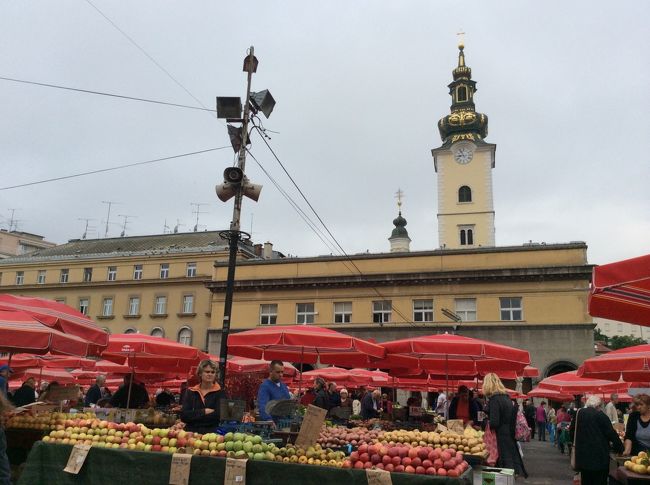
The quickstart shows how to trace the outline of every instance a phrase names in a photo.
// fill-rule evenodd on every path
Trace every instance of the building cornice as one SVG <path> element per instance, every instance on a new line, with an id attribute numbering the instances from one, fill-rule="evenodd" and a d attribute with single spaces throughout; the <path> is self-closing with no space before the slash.
<path id="1" fill-rule="evenodd" d="M 505 282 L 547 281 L 578 280 L 591 281 L 593 264 L 573 266 L 489 269 L 484 269 L 438 272 L 417 272 L 350 275 L 317 276 L 297 278 L 272 278 L 239 280 L 234 282 L 236 291 L 247 291 L 326 288 L 335 288 L 403 286 L 436 285 Z M 226 281 L 210 281 L 205 284 L 212 292 L 217 293 L 225 291 Z"/>
<path id="2" fill-rule="evenodd" d="M 199 277 L 184 277 L 160 279 L 122 280 L 110 281 L 104 281 L 61 283 L 35 284 L 13 285 L 2 285 L 2 291 L 20 291 L 27 290 L 31 291 L 38 290 L 72 290 L 102 288 L 154 286 L 173 285 L 171 284 L 197 285 L 204 286 L 211 281 L 206 275 Z"/>

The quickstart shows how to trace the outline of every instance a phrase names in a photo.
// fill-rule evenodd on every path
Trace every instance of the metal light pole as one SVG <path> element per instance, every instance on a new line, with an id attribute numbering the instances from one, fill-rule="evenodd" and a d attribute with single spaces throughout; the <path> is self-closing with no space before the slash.
<path id="1" fill-rule="evenodd" d="M 246 196 L 256 201 L 259 196 L 261 186 L 250 183 L 245 175 L 246 149 L 248 143 L 248 128 L 252 109 L 255 114 L 261 110 L 268 117 L 273 108 L 274 102 L 269 92 L 251 93 L 251 87 L 252 75 L 256 70 L 258 62 L 254 55 L 254 49 L 252 45 L 244 61 L 244 70 L 247 74 L 247 87 L 243 115 L 240 119 L 237 114 L 241 115 L 241 100 L 237 98 L 217 98 L 217 109 L 219 118 L 228 118 L 227 121 L 241 123 L 241 129 L 228 125 L 228 129 L 234 149 L 239 153 L 236 167 L 228 167 L 224 173 L 224 183 L 216 187 L 218 197 L 224 202 L 234 196 L 234 205 L 232 219 L 229 230 L 221 233 L 222 237 L 229 239 L 229 255 L 219 360 L 220 384 L 224 385 L 226 374 L 226 364 L 228 351 L 227 340 L 230 332 L 237 252 L 240 240 L 251 237 L 240 230 L 240 222 L 242 199 Z M 255 98 L 260 93 L 260 99 Z"/>

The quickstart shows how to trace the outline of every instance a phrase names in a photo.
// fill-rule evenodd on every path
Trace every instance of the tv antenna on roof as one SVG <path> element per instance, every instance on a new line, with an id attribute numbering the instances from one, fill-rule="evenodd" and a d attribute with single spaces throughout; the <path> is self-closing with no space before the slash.
<path id="1" fill-rule="evenodd" d="M 76 220 L 85 221 L 85 226 L 83 234 L 81 239 L 85 239 L 87 238 L 88 230 L 94 230 L 94 228 L 90 226 L 89 227 L 89 222 L 94 220 L 96 219 L 86 218 L 79 218 Z"/>
<path id="2" fill-rule="evenodd" d="M 118 217 L 122 217 L 123 218 L 122 231 L 120 235 L 120 237 L 125 237 L 128 223 L 130 218 L 134 218 L 137 216 L 127 215 L 118 215 Z"/>
<path id="3" fill-rule="evenodd" d="M 196 208 L 192 210 L 192 214 L 196 214 L 196 221 L 195 225 L 193 229 L 193 232 L 197 232 L 199 227 L 199 215 L 202 214 L 206 214 L 209 212 L 205 211 L 201 211 L 201 206 L 206 206 L 210 204 L 204 203 L 190 203 L 191 207 L 192 206 Z"/>
<path id="4" fill-rule="evenodd" d="M 179 218 L 178 220 L 177 218 L 177 222 L 173 230 L 173 233 L 178 233 L 181 226 L 185 226 L 185 224 L 181 223 Z"/>

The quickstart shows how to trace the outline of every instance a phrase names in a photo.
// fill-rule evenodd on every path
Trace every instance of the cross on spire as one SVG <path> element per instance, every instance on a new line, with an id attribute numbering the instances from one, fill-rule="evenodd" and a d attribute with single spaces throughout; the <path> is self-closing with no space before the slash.
<path id="1" fill-rule="evenodd" d="M 398 190 L 395 194 L 395 199 L 396 197 L 397 201 L 398 208 L 401 214 L 402 198 L 404 196 L 404 192 L 400 189 L 402 188 L 398 188 Z"/>
<path id="2" fill-rule="evenodd" d="M 464 38 L 465 32 L 461 30 L 461 31 L 456 34 L 459 37 L 458 42 L 458 47 L 462 49 L 463 47 L 464 49 Z"/>

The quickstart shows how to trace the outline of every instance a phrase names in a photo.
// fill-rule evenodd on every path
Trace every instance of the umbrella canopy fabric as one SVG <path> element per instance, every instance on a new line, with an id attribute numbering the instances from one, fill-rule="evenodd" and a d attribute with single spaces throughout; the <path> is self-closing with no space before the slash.
<path id="1" fill-rule="evenodd" d="M 414 373 L 424 371 L 431 374 L 462 376 L 472 377 L 478 375 L 483 375 L 489 372 L 508 371 L 523 371 L 524 367 L 530 364 L 530 356 L 528 351 L 486 341 L 463 336 L 446 334 L 437 334 L 386 342 L 381 344 L 387 351 L 386 357 L 378 366 L 409 368 Z"/>
<path id="2" fill-rule="evenodd" d="M 227 361 L 227 372 L 236 374 L 249 373 L 268 373 L 270 361 L 234 356 L 230 356 Z M 298 375 L 298 369 L 289 362 L 283 362 L 284 371 L 282 375 L 290 377 Z M 214 362 L 218 362 L 219 358 L 216 356 L 210 355 L 210 357 Z"/>
<path id="3" fill-rule="evenodd" d="M 26 313 L 19 311 L 10 311 L 0 310 L 0 351 L 12 353 L 29 353 L 42 355 L 48 353 L 79 356 L 88 356 L 92 351 L 93 345 L 79 337 L 65 333 L 45 325 L 36 320 Z"/>
<path id="4" fill-rule="evenodd" d="M 574 397 L 570 394 L 562 393 L 556 390 L 537 387 L 532 389 L 531 391 L 527 393 L 527 397 L 536 397 L 550 399 L 558 401 L 573 401 Z"/>
<path id="5" fill-rule="evenodd" d="M 589 298 L 589 312 L 591 316 L 606 318 L 650 327 L 650 255 L 643 256 L 609 264 L 595 267 L 593 271 L 592 286 Z"/>
<path id="6" fill-rule="evenodd" d="M 75 383 L 75 377 L 70 373 L 62 369 L 33 368 L 35 369 L 28 369 L 23 372 L 21 378 L 23 381 L 29 378 L 33 378 L 39 381 L 46 380 L 53 383 L 55 381 L 62 385 L 65 384 L 71 384 Z"/>
<path id="7" fill-rule="evenodd" d="M 615 350 L 599 356 L 587 359 L 579 369 L 577 375 L 581 377 L 605 379 L 615 381 L 622 380 L 626 382 L 645 381 L 650 381 L 650 343 L 637 346 L 629 347 Z"/>
<path id="8" fill-rule="evenodd" d="M 201 360 L 209 358 L 207 354 L 193 347 L 160 337 L 140 334 L 114 334 L 110 336 L 108 345 L 102 353 L 104 359 L 123 364 L 127 358 L 129 367 L 137 371 L 176 372 L 189 372 L 192 366 L 196 366 Z"/>
<path id="9" fill-rule="evenodd" d="M 50 368 L 79 368 L 90 369 L 94 368 L 95 360 L 88 358 L 72 356 L 66 356 L 46 354 L 47 355 L 21 354 L 16 354 L 11 356 L 11 369 L 16 370 L 31 368 L 43 367 Z M 0 359 L 0 365 L 9 364 L 9 359 Z"/>
<path id="10" fill-rule="evenodd" d="M 546 378 L 538 383 L 539 388 L 551 389 L 566 394 L 579 394 L 605 392 L 625 391 L 630 385 L 620 382 L 616 382 L 608 380 L 586 378 L 577 376 L 577 371 L 571 371 L 554 375 Z"/>
<path id="11" fill-rule="evenodd" d="M 51 300 L 7 294 L 0 294 L 0 310 L 25 312 L 40 323 L 63 333 L 76 336 L 101 348 L 105 347 L 108 342 L 108 333 L 102 329 L 92 320 L 78 311 L 64 304 Z"/>
<path id="12" fill-rule="evenodd" d="M 379 345 L 326 328 L 300 325 L 258 328 L 229 335 L 228 340 L 228 353 L 233 355 L 258 359 L 270 360 L 274 359 L 313 364 L 319 362 L 327 364 L 350 366 L 361 366 L 366 364 L 369 359 L 382 359 L 385 354 L 384 348 Z"/>

